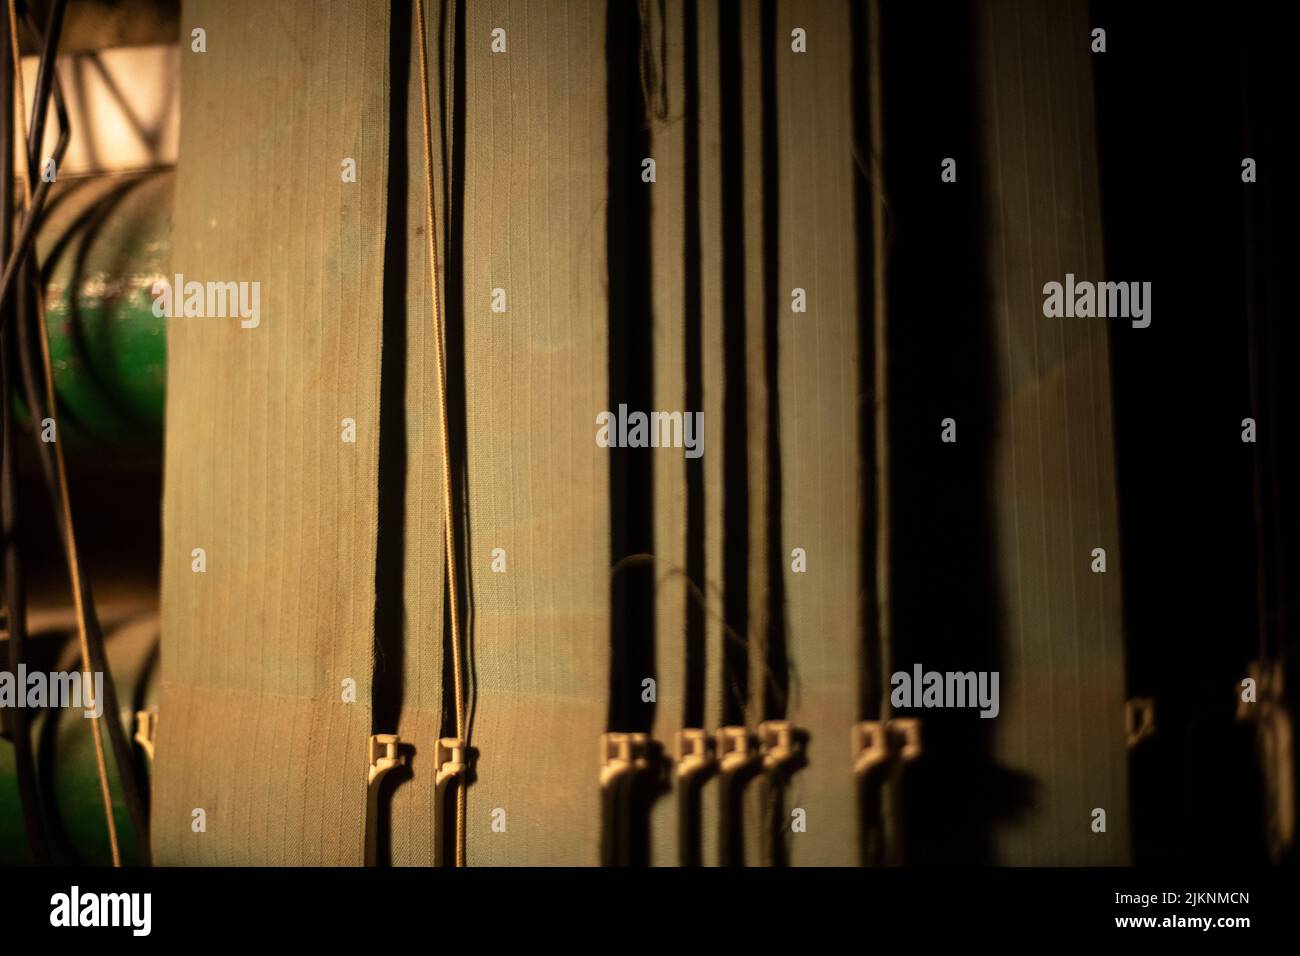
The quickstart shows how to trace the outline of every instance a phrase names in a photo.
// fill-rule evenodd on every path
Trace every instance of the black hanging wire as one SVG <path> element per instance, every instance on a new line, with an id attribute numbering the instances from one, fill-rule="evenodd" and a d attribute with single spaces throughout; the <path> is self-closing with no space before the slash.
<path id="1" fill-rule="evenodd" d="M 16 305 L 17 347 L 16 359 L 25 400 L 33 423 L 41 422 L 45 416 L 45 400 L 40 391 L 31 336 L 32 326 L 36 324 L 34 291 L 39 296 L 43 288 L 33 246 L 40 224 L 34 193 L 32 205 L 24 224 L 31 223 L 30 239 L 21 259 L 16 260 L 14 285 Z M 55 103 L 55 113 L 60 133 L 51 158 L 56 171 L 61 164 L 70 140 L 70 125 L 61 86 L 55 73 L 45 92 L 47 98 L 52 93 Z M 49 442 L 37 441 L 38 458 L 46 486 L 57 493 L 57 475 Z M 38 182 L 39 146 L 32 147 L 34 127 L 29 130 L 27 156 L 28 182 Z M 28 28 L 44 45 L 45 39 L 27 12 L 23 19 Z M 55 498 L 55 516 L 63 536 L 62 513 Z M 48 110 L 34 111 L 33 115 L 43 126 Z M 42 87 L 38 76 L 36 95 L 41 96 Z M 36 328 L 37 334 L 44 334 L 44 330 Z M 41 138 L 34 141 L 39 144 L 43 139 L 43 128 Z"/>
<path id="2" fill-rule="evenodd" d="M 41 393 L 31 332 L 44 336 L 45 330 L 36 327 L 35 297 L 43 293 L 33 245 L 51 183 L 37 174 L 51 96 L 60 132 L 52 158 L 56 171 L 67 148 L 70 131 L 65 103 L 54 67 L 66 0 L 54 0 L 46 30 L 42 32 L 27 11 L 23 22 L 43 46 L 34 95 L 27 149 L 29 182 L 37 184 L 17 242 L 7 260 L 0 297 L 0 323 L 6 322 L 11 295 L 22 285 L 24 293 L 16 297 L 22 307 L 16 317 L 18 358 L 26 401 L 34 424 L 46 416 L 46 402 Z M 65 523 L 54 449 L 33 429 L 43 479 L 59 526 L 70 571 L 80 579 L 82 594 L 82 625 L 86 634 L 89 663 L 93 671 L 103 674 L 102 705 L 122 794 L 132 824 L 139 859 L 147 864 L 150 859 L 148 812 L 131 745 L 122 726 L 115 684 L 109 667 L 89 574 L 78 551 L 69 546 L 69 530 Z"/>
<path id="3" fill-rule="evenodd" d="M 13 349 L 13 331 L 6 321 L 10 310 L 6 305 L 0 318 L 0 430 L 0 518 L 3 528 L 3 557 L 8 636 L 5 659 L 10 673 L 17 674 L 26 661 L 26 619 L 25 592 L 19 543 L 19 496 L 10 366 Z M 49 841 L 41 809 L 39 789 L 27 712 L 21 705 L 6 710 L 6 728 L 14 749 L 15 773 L 26 837 L 33 862 L 40 864 L 50 863 Z M 10 22 L 7 16 L 0 17 L 0 126 L 0 257 L 8 257 L 13 238 L 14 127 L 13 104 L 13 66 L 9 36 Z"/>
<path id="4" fill-rule="evenodd" d="M 33 102 L 33 115 L 27 151 L 30 182 L 35 184 L 29 211 L 24 219 L 17 239 L 9 253 L 0 285 L 0 323 L 8 324 L 8 309 L 22 265 L 30 254 L 52 182 L 42 177 L 33 177 L 39 163 L 39 153 L 51 91 L 55 93 L 56 107 L 61 129 L 60 148 L 66 149 L 67 117 L 54 67 L 66 0 L 54 0 L 47 32 L 42 32 L 27 13 L 24 17 L 27 26 L 42 42 L 42 52 Z M 56 167 L 62 153 L 56 149 Z M 12 82 L 12 71 L 8 72 L 7 84 Z M 12 140 L 12 129 L 8 135 Z"/>

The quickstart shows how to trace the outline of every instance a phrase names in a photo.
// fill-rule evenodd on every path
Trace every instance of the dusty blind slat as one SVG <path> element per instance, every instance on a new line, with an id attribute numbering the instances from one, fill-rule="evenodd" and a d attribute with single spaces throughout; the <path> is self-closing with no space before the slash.
<path id="1" fill-rule="evenodd" d="M 985 149 L 991 261 L 989 274 L 998 372 L 999 425 L 993 452 L 1000 568 L 1006 614 L 1006 643 L 1012 664 L 1003 675 L 997 742 L 999 759 L 1037 779 L 1036 812 L 1004 828 L 996 839 L 1001 863 L 1046 864 L 1124 864 L 1128 854 L 1127 781 L 1123 726 L 1124 695 L 1108 349 L 1106 319 L 1043 317 L 1043 285 L 1072 273 L 1081 279 L 1103 280 L 1095 130 L 1087 117 L 1093 116 L 1086 5 L 1071 3 L 1069 17 L 1050 17 L 1035 3 L 1016 2 L 981 7 L 976 21 L 982 71 L 979 97 L 988 132 Z M 1109 556 L 1107 574 L 1091 573 L 1091 551 L 1102 546 Z M 1094 808 L 1107 811 L 1105 833 L 1092 830 Z"/>
<path id="2" fill-rule="evenodd" d="M 607 311 L 605 287 L 606 141 L 604 4 L 550 1 L 467 4 L 467 74 L 465 214 L 465 347 L 474 706 L 471 745 L 478 751 L 477 781 L 468 792 L 467 855 L 471 865 L 570 865 L 598 863 L 600 825 L 597 744 L 605 725 L 609 659 L 609 457 L 595 442 L 596 414 L 607 407 Z M 506 31 L 508 55 L 492 54 L 488 39 L 498 26 Z M 492 552 L 505 550 L 506 572 L 491 571 Z M 493 289 L 504 290 L 506 312 L 492 312 Z"/>
<path id="3" fill-rule="evenodd" d="M 781 498 L 788 651 L 792 673 L 789 719 L 809 734 L 809 765 L 794 775 L 784 810 L 802 809 L 807 815 L 806 832 L 786 833 L 791 864 L 854 865 L 858 862 L 855 790 L 849 751 L 849 732 L 855 718 L 858 657 L 860 459 L 858 417 L 864 410 L 858 360 L 858 298 L 854 214 L 854 155 L 851 86 L 851 32 L 847 5 L 778 3 L 776 38 L 779 212 L 778 306 Z M 815 55 L 790 53 L 791 30 L 802 26 L 816 44 Z M 807 571 L 794 572 L 790 553 L 797 547 L 805 552 Z M 807 312 L 792 312 L 792 289 L 805 291 Z"/>
<path id="4" fill-rule="evenodd" d="M 183 114 L 172 267 L 189 281 L 260 282 L 260 325 L 243 329 L 237 317 L 170 319 L 162 602 L 162 683 L 153 814 L 156 861 L 167 864 L 360 864 L 362 857 L 373 630 L 381 290 L 386 187 L 388 18 L 386 5 L 347 0 L 316 4 L 190 1 L 182 8 L 185 45 L 196 27 L 205 30 L 206 53 L 182 53 Z M 357 182 L 342 182 L 343 159 L 356 160 Z M 356 421 L 356 442 L 343 442 L 344 418 Z M 205 551 L 206 571 L 192 571 L 193 550 Z M 343 702 L 344 680 L 355 681 L 356 702 Z M 204 811 L 206 832 L 195 832 L 195 809 Z"/>
<path id="5" fill-rule="evenodd" d="M 652 299 L 654 330 L 654 410 L 693 412 L 686 404 L 686 272 L 697 264 L 686 262 L 686 203 L 699 201 L 687 196 L 686 155 L 684 52 L 684 13 L 682 0 L 671 0 L 642 18 L 642 30 L 651 38 L 660 84 L 650 97 L 652 148 L 657 166 L 657 182 L 651 191 Z M 682 728 L 687 695 L 687 603 L 693 600 L 687 588 L 687 533 L 688 529 L 686 467 L 682 452 L 670 448 L 654 456 L 655 626 L 657 685 L 654 736 L 672 756 L 676 734 Z M 678 795 L 674 790 L 653 804 L 652 831 L 655 839 L 650 860 L 656 865 L 678 864 Z"/>

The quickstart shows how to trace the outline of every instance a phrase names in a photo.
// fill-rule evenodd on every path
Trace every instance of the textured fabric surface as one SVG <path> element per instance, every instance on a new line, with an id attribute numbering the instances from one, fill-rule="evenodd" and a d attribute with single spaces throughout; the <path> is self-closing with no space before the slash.
<path id="1" fill-rule="evenodd" d="M 654 6 L 641 19 L 660 81 L 658 98 L 652 97 L 647 111 L 658 181 L 650 191 L 655 378 L 654 409 L 688 411 L 686 376 L 687 325 L 685 284 L 687 271 L 696 265 L 686 261 L 686 217 L 687 191 L 687 147 L 682 2 L 666 2 L 662 8 Z M 683 728 L 689 685 L 686 636 L 689 595 L 687 569 L 688 525 L 685 459 L 675 450 L 664 450 L 654 457 L 655 627 L 657 698 L 653 734 L 671 758 L 677 732 Z M 652 845 L 651 862 L 658 866 L 679 864 L 678 827 L 679 795 L 675 788 L 653 804 L 651 819 Z M 705 449 L 708 454 L 708 421 L 705 417 Z"/>
<path id="2" fill-rule="evenodd" d="M 611 674 L 611 640 L 627 660 L 646 660 L 612 615 L 611 450 L 596 444 L 596 418 L 624 385 L 611 340 L 651 344 L 651 410 L 704 413 L 704 458 L 693 464 L 678 447 L 653 449 L 648 483 L 653 534 L 654 739 L 671 756 L 678 729 L 786 718 L 807 735 L 808 761 L 777 791 L 754 779 L 736 804 L 744 826 L 724 836 L 721 786 L 715 777 L 700 794 L 701 861 L 847 866 L 859 862 L 858 798 L 848 745 L 862 677 L 863 582 L 872 580 L 862 415 L 870 413 L 860 223 L 861 123 L 861 21 L 848 3 L 641 3 L 641 97 L 606 88 L 627 66 L 609 62 L 605 3 L 486 1 L 428 8 L 435 196 L 449 351 L 452 442 L 458 481 L 471 776 L 466 823 L 469 865 L 583 865 L 599 863 L 602 820 L 597 742 L 611 720 L 610 686 L 640 675 Z M 367 734 L 400 732 L 411 763 L 392 779 L 386 806 L 393 864 L 431 864 L 451 837 L 434 816 L 434 741 L 451 732 L 439 427 L 424 216 L 422 93 L 413 36 L 407 72 L 395 72 L 386 4 L 194 3 L 185 6 L 185 29 L 206 28 L 208 53 L 183 55 L 184 111 L 173 270 L 195 280 L 261 281 L 262 325 L 242 330 L 237 318 L 170 321 L 163 603 L 164 642 L 154 827 L 159 863 L 361 863 L 363 855 Z M 978 98 L 987 135 L 976 168 L 992 238 L 987 265 L 997 402 L 991 413 L 994 514 L 1002 714 L 991 725 L 998 762 L 1035 782 L 1034 811 L 993 835 L 1002 863 L 1119 863 L 1127 858 L 1118 560 L 1106 330 L 1099 321 L 1042 318 L 1041 284 L 1066 274 L 1102 279 L 1095 142 L 1086 47 L 1029 3 L 977 8 Z M 609 164 L 642 129 L 609 105 L 643 120 L 657 176 L 642 193 L 610 190 Z M 679 794 L 672 789 L 650 805 L 650 862 L 680 862 Z M 950 635 L 896 633 L 898 665 L 932 661 Z M 614 244 L 622 215 L 645 243 L 648 282 L 630 282 L 642 246 Z M 919 428 L 906 402 L 891 411 L 897 428 Z M 1108 574 L 1089 572 L 1091 548 L 1107 548 Z M 343 158 L 356 159 L 357 183 L 337 181 Z M 1107 833 L 1090 832 L 1092 808 L 1108 810 Z M 794 28 L 806 30 L 808 54 L 789 49 Z M 356 420 L 356 444 L 340 441 L 342 419 Z M 206 810 L 207 833 L 190 829 L 194 808 Z M 192 572 L 193 548 L 206 549 L 207 571 Z M 343 679 L 356 681 L 356 703 L 341 702 Z"/>
<path id="3" fill-rule="evenodd" d="M 172 267 L 188 280 L 261 282 L 260 325 L 243 329 L 237 317 L 170 319 L 162 602 L 162 677 L 153 814 L 155 861 L 162 864 L 360 864 L 363 854 L 373 635 L 381 288 L 386 187 L 388 15 L 384 4 L 345 0 L 317 4 L 192 1 L 183 8 L 183 36 L 200 26 L 206 31 L 206 53 L 182 52 L 183 114 Z M 356 183 L 341 182 L 343 159 L 356 159 Z M 345 417 L 356 421 L 356 443 L 342 441 Z M 206 552 L 206 572 L 191 570 L 196 548 Z M 342 702 L 345 679 L 355 681 L 356 702 Z M 193 829 L 195 808 L 206 813 L 206 833 Z"/>
<path id="4" fill-rule="evenodd" d="M 761 780 L 745 787 L 744 860 L 755 865 L 770 857 L 767 832 L 781 828 L 793 863 L 855 863 L 855 793 L 847 748 L 856 695 L 858 578 L 857 317 L 848 9 L 840 5 L 780 6 L 765 28 L 761 5 L 725 5 L 703 4 L 668 3 L 642 16 L 658 86 L 650 97 L 649 121 L 659 180 L 651 187 L 655 408 L 704 410 L 703 503 L 704 575 L 696 581 L 706 606 L 704 729 L 717 730 L 728 694 L 752 731 L 763 718 L 787 716 L 811 735 L 815 763 L 796 773 L 778 802 L 766 800 Z M 653 736 L 671 752 L 676 731 L 684 725 L 688 608 L 700 597 L 687 591 L 682 571 L 688 560 L 686 473 L 679 458 L 660 451 L 654 465 L 658 703 Z M 727 581 L 724 571 L 724 496 L 738 491 L 723 484 L 724 435 L 743 423 L 723 418 L 727 376 L 745 404 L 743 441 L 746 551 L 740 573 L 748 625 L 723 634 L 723 594 Z M 724 357 L 723 178 L 741 181 L 738 204 L 728 210 L 742 309 L 729 314 L 732 356 Z M 653 863 L 678 863 L 680 798 L 675 782 L 652 809 Z M 701 795 L 702 860 L 719 863 L 719 783 L 710 781 Z M 722 156 L 724 68 L 740 96 L 736 168 Z M 727 642 L 746 646 L 747 691 L 720 668 Z M 698 349 L 703 391 L 692 408 L 683 372 L 691 349 Z M 817 57 L 792 55 L 787 40 L 796 25 L 817 36 Z M 792 546 L 814 553 L 814 573 L 794 575 L 787 557 Z M 797 806 L 817 824 L 791 841 L 786 815 Z M 789 295 L 794 287 L 805 288 L 816 305 L 807 313 L 792 313 Z M 772 566 L 781 568 L 788 608 L 772 593 Z M 738 31 L 725 65 L 719 51 L 724 31 Z M 686 293 L 693 268 L 699 270 L 698 304 Z M 687 103 L 687 70 L 694 67 L 695 99 Z M 693 163 L 699 180 L 688 193 L 687 167 Z M 693 143 L 687 128 L 695 117 L 700 125 Z"/>
<path id="5" fill-rule="evenodd" d="M 607 315 L 605 284 L 605 192 L 604 7 L 549 1 L 466 4 L 467 74 L 464 273 L 469 577 L 474 668 L 471 746 L 477 750 L 476 781 L 468 791 L 467 856 L 469 864 L 592 865 L 599 861 L 598 741 L 605 728 L 610 628 L 608 457 L 595 441 L 597 413 L 606 409 Z M 487 40 L 498 26 L 506 31 L 508 55 L 493 54 Z M 491 311 L 493 289 L 504 289 L 507 311 Z M 492 553 L 504 549 L 507 571 L 492 572 Z"/>
<path id="6" fill-rule="evenodd" d="M 1003 675 L 1001 713 L 996 722 L 1000 760 L 1032 774 L 1038 785 L 1038 811 L 999 835 L 1000 862 L 1044 865 L 1121 864 L 1128 860 L 1127 763 L 1123 727 L 1124 680 L 1107 322 L 1117 320 L 1043 317 L 1043 284 L 1073 273 L 1081 279 L 1103 280 L 1103 267 L 1095 133 L 1090 123 L 1075 120 L 1093 115 L 1090 54 L 1079 38 L 1089 33 L 1086 6 L 1073 2 L 1069 18 L 1051 18 L 1032 2 L 981 6 L 976 25 L 981 56 L 980 101 L 988 131 L 985 156 L 991 257 L 989 278 L 999 372 L 999 429 L 995 438 L 996 509 L 1008 652 L 1014 665 Z M 1091 573 L 1093 547 L 1107 550 L 1107 573 Z M 1107 810 L 1106 833 L 1092 832 L 1094 807 Z"/>
<path id="7" fill-rule="evenodd" d="M 695 17 L 698 99 L 698 144 L 694 162 L 698 165 L 699 295 L 699 337 L 701 392 L 698 409 L 682 408 L 702 411 L 706 438 L 702 461 L 703 475 L 702 521 L 704 578 L 694 582 L 701 592 L 686 599 L 704 601 L 704 691 L 702 728 L 711 733 L 723 723 L 723 700 L 728 688 L 722 662 L 728 637 L 725 625 L 724 588 L 724 411 L 725 353 L 723 319 L 722 119 L 724 107 L 720 71 L 720 17 L 717 3 L 682 5 L 682 13 L 693 7 Z M 709 866 L 718 864 L 721 815 L 716 780 L 709 780 L 700 792 L 701 861 Z M 672 838 L 663 832 L 676 820 L 674 809 L 656 809 L 661 816 L 654 820 L 657 859 L 668 862 L 664 850 L 665 841 Z M 669 78 L 675 76 L 671 66 L 686 47 L 685 24 L 681 34 L 669 30 Z M 672 660 L 661 655 L 660 672 L 674 665 Z M 673 126 L 677 114 L 670 108 L 667 126 Z M 653 213 L 661 215 L 658 200 Z"/>
<path id="8" fill-rule="evenodd" d="M 857 863 L 856 791 L 849 752 L 849 730 L 856 718 L 859 658 L 860 466 L 858 416 L 870 410 L 858 397 L 869 392 L 870 368 L 859 369 L 858 295 L 854 201 L 855 164 L 851 97 L 852 55 L 848 5 L 783 2 L 777 8 L 776 96 L 779 182 L 777 315 L 779 368 L 780 502 L 784 546 L 779 557 L 785 581 L 786 639 L 792 674 L 788 718 L 808 735 L 809 764 L 794 775 L 783 808 L 791 864 L 852 865 Z M 816 54 L 787 54 L 794 27 L 805 28 Z M 806 832 L 790 834 L 789 812 L 797 807 L 807 812 Z M 798 287 L 807 293 L 807 312 L 793 313 L 791 292 Z M 796 547 L 806 552 L 807 571 L 793 572 L 791 552 Z"/>
<path id="9" fill-rule="evenodd" d="M 697 14 L 699 68 L 700 258 L 700 341 L 703 388 L 701 403 L 710 450 L 704 454 L 704 531 L 705 581 L 700 585 L 707 603 L 705 622 L 705 672 L 704 729 L 712 731 L 721 725 L 725 679 L 722 664 L 726 635 L 723 610 L 724 538 L 723 508 L 724 472 L 721 444 L 723 436 L 723 406 L 724 356 L 722 264 L 721 176 L 716 173 L 720 169 L 723 102 L 719 81 L 719 16 L 715 4 L 698 4 Z M 717 864 L 719 815 L 715 785 L 706 785 L 701 800 L 702 859 L 705 864 Z"/>
<path id="10" fill-rule="evenodd" d="M 776 253 L 766 242 L 766 185 L 772 170 L 764 150 L 764 113 L 773 106 L 763 83 L 768 52 L 762 29 L 762 4 L 737 3 L 735 21 L 722 27 L 739 30 L 739 105 L 744 108 L 740 130 L 741 168 L 726 168 L 725 175 L 741 178 L 738 236 L 743 237 L 742 314 L 727 316 L 737 330 L 736 341 L 743 343 L 744 422 L 748 516 L 747 547 L 747 626 L 743 630 L 748 652 L 748 682 L 743 714 L 752 729 L 767 715 L 767 698 L 773 691 L 766 663 L 773 608 L 770 601 L 768 505 L 772 479 L 768 408 L 774 397 L 765 370 L 768 351 L 768 308 L 774 293 L 765 274 L 768 257 Z M 758 859 L 757 826 L 746 827 L 748 862 Z M 734 365 L 726 374 L 736 374 Z"/>

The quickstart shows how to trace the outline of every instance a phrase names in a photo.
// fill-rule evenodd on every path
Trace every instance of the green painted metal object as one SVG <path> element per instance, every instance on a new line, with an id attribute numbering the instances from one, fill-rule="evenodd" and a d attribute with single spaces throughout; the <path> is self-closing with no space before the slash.
<path id="1" fill-rule="evenodd" d="M 152 287 L 168 273 L 174 173 L 168 171 L 139 176 L 84 180 L 64 184 L 54 196 L 36 244 L 45 277 L 47 326 L 62 429 L 72 450 L 91 444 L 137 450 L 160 445 L 163 425 L 166 360 L 166 319 L 154 315 Z"/>
<path id="2" fill-rule="evenodd" d="M 30 712 L 30 734 L 38 768 L 42 804 L 56 864 L 111 865 L 112 859 L 104 813 L 90 721 L 80 709 L 49 708 Z M 119 715 L 129 740 L 134 734 L 135 711 L 157 706 L 158 615 L 144 613 L 107 629 L 106 649 L 117 687 L 121 711 Z M 32 864 L 23 825 L 11 743 L 0 739 L 0 866 Z M 131 821 L 122 795 L 117 770 L 105 731 L 105 748 L 116 828 L 123 864 L 138 864 Z M 66 672 L 80 669 L 76 635 L 70 632 L 37 638 L 38 643 L 55 642 L 59 651 L 41 663 L 34 661 L 28 668 Z M 152 768 L 138 745 L 133 746 L 141 781 L 147 783 Z"/>
<path id="3" fill-rule="evenodd" d="M 153 284 L 168 274 L 173 173 L 166 172 L 137 176 L 77 180 L 58 183 L 36 242 L 45 284 L 46 318 L 60 422 L 59 439 L 71 456 L 86 456 L 108 447 L 127 453 L 154 452 L 161 447 L 166 363 L 166 319 L 153 315 Z M 56 862 L 108 865 L 111 861 L 89 720 L 72 710 L 47 710 L 32 714 L 31 734 Z M 128 738 L 132 737 L 135 710 L 152 704 L 157 617 L 110 629 L 107 645 Z M 10 742 L 0 739 L 0 865 L 29 863 Z M 29 669 L 77 670 L 76 637 L 49 634 L 31 639 Z M 121 794 L 110 746 L 106 747 L 118 836 L 124 863 L 136 862 L 131 823 Z M 16 411 L 26 420 L 21 397 Z"/>

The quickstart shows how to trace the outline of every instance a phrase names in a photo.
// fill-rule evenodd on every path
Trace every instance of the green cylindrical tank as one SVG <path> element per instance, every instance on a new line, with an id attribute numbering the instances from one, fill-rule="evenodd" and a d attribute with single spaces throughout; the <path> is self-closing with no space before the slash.
<path id="1" fill-rule="evenodd" d="M 166 319 L 153 315 L 153 284 L 167 275 L 174 173 L 166 171 L 141 175 L 80 180 L 64 184 L 53 194 L 37 243 L 46 285 L 46 316 L 61 426 L 72 451 L 91 442 L 132 450 L 158 446 L 162 435 L 166 362 Z"/>
<path id="2" fill-rule="evenodd" d="M 59 441 L 72 457 L 104 449 L 150 455 L 161 446 L 166 362 L 166 320 L 153 315 L 152 285 L 168 273 L 173 172 L 58 182 L 36 243 L 44 278 L 47 327 L 60 421 Z M 90 722 L 77 710 L 49 710 L 32 714 L 31 734 L 56 862 L 111 864 Z M 107 628 L 107 647 L 128 739 L 133 736 L 135 710 L 152 705 L 157 641 L 157 615 Z M 10 743 L 0 739 L 0 865 L 29 862 Z M 29 639 L 29 670 L 77 670 L 79 666 L 75 634 L 47 634 Z M 124 863 L 136 862 L 134 836 L 105 734 L 116 823 Z M 18 412 L 26 419 L 19 387 Z"/>
<path id="3" fill-rule="evenodd" d="M 30 734 L 41 781 L 42 803 L 46 805 L 47 825 L 56 864 L 111 865 L 112 859 L 104 813 L 90 720 L 75 708 L 49 709 L 31 712 Z M 158 641 L 158 616 L 147 612 L 106 629 L 106 649 L 116 685 L 121 719 L 129 740 L 133 737 L 136 711 L 155 707 Z M 9 742 L 0 740 L 0 866 L 32 863 L 28 850 L 14 769 L 13 750 Z M 104 727 L 104 746 L 110 774 L 110 788 L 122 861 L 127 865 L 139 863 L 131 821 L 123 798 L 111 747 Z M 75 634 L 37 638 L 62 643 L 57 656 L 44 665 L 33 662 L 28 671 L 50 668 L 63 672 L 80 670 L 80 658 Z M 140 782 L 147 787 L 150 767 L 138 745 L 133 745 L 138 767 L 145 771 Z"/>

